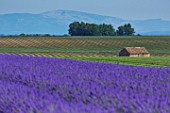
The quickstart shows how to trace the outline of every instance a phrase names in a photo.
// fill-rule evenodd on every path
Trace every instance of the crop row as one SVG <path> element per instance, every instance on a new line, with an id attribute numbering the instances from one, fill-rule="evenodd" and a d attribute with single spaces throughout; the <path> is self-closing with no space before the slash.
<path id="1" fill-rule="evenodd" d="M 166 113 L 170 112 L 170 68 L 149 68 L 118 65 L 116 64 L 97 63 L 85 62 L 81 61 L 67 60 L 51 58 L 33 57 L 26 56 L 8 55 L 0 55 L 0 111 L 4 113 L 24 113 L 28 112 L 43 113 L 108 113 L 119 113 L 117 112 L 126 113 L 135 113 L 139 112 L 150 113 L 158 112 L 162 113 Z"/>
<path id="2" fill-rule="evenodd" d="M 6 48 L 15 47 L 25 47 L 32 48 L 36 47 L 41 48 L 56 48 L 54 47 L 63 48 L 120 48 L 128 46 L 143 46 L 149 49 L 168 49 L 170 48 L 169 37 L 152 38 L 150 37 L 146 38 L 140 37 L 142 38 L 133 37 L 121 38 L 121 36 L 119 40 L 119 38 L 95 38 L 97 39 L 89 38 L 83 38 L 83 36 L 81 40 L 81 38 L 52 38 L 49 37 L 45 38 L 4 38 L 0 39 L 0 47 Z"/>

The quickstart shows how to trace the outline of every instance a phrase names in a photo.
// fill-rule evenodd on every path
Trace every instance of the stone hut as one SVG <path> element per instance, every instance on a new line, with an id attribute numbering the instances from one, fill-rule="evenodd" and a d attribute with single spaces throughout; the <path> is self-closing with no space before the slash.
<path id="1" fill-rule="evenodd" d="M 127 47 L 123 48 L 119 53 L 119 56 L 123 56 L 136 57 L 150 57 L 150 53 L 143 47 Z"/>

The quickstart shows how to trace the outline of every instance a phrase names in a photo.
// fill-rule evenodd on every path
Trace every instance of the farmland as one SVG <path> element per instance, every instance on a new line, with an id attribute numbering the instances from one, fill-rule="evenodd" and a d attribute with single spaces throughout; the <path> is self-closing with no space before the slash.
<path id="1" fill-rule="evenodd" d="M 11 38 L 3 37 L 0 40 L 0 113 L 169 113 L 170 111 L 170 50 L 170 37 L 15 37 Z M 151 57 L 129 58 L 131 57 L 117 57 L 118 53 L 122 48 L 129 46 L 145 46 L 151 54 Z"/>
<path id="2" fill-rule="evenodd" d="M 25 55 L 37 56 L 54 57 L 55 57 L 80 60 L 95 61 L 115 63 L 126 64 L 130 65 L 151 66 L 160 66 L 165 67 L 170 66 L 170 37 L 141 37 L 143 36 L 137 37 L 139 36 L 131 37 L 105 37 L 99 36 L 101 37 L 18 37 L 12 38 L 6 37 L 0 38 L 0 53 L 16 54 Z M 151 54 L 152 57 L 148 58 L 129 58 L 125 57 L 125 58 L 122 57 L 118 58 L 117 56 L 120 50 L 124 47 L 134 47 L 137 46 L 142 46 L 146 48 Z"/>
<path id="3" fill-rule="evenodd" d="M 102 37 L 33 37 L 35 38 L 30 37 L 10 38 L 6 37 L 0 39 L 0 52 L 2 53 L 6 52 L 13 53 L 38 53 L 36 52 L 43 53 L 53 53 L 57 52 L 64 53 L 90 53 L 102 55 L 117 55 L 120 50 L 124 47 L 144 46 L 148 49 L 152 56 L 166 56 L 170 55 L 170 37 L 119 37 L 104 37 L 100 36 Z"/>
<path id="4" fill-rule="evenodd" d="M 37 57 L 24 56 L 12 55 L 2 55 L 1 53 L 0 58 L 0 112 L 5 113 L 142 113 L 140 112 L 149 113 L 169 113 L 170 111 L 169 104 L 170 106 L 170 68 L 159 68 L 126 66 L 114 64 L 100 63 L 78 61 L 72 60 L 51 58 Z"/>

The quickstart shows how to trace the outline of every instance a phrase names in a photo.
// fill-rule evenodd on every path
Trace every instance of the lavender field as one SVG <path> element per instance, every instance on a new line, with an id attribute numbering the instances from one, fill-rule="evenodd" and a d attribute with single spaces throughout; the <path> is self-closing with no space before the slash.
<path id="1" fill-rule="evenodd" d="M 114 64 L 100 63 L 89 62 L 61 59 L 51 58 L 35 57 L 11 55 L 0 55 L 0 113 L 170 113 L 170 68 L 142 67 L 127 66 Z"/>

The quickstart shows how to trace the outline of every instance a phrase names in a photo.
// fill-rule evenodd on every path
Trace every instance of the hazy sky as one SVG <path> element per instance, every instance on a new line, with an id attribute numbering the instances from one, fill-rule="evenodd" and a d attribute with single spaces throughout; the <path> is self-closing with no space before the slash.
<path id="1" fill-rule="evenodd" d="M 151 19 L 160 18 L 166 20 L 170 20 L 170 0 L 0 0 L 0 14 L 9 13 L 36 13 L 53 10 L 62 9 L 73 10 L 86 12 L 109 16 L 118 17 L 125 19 Z"/>

